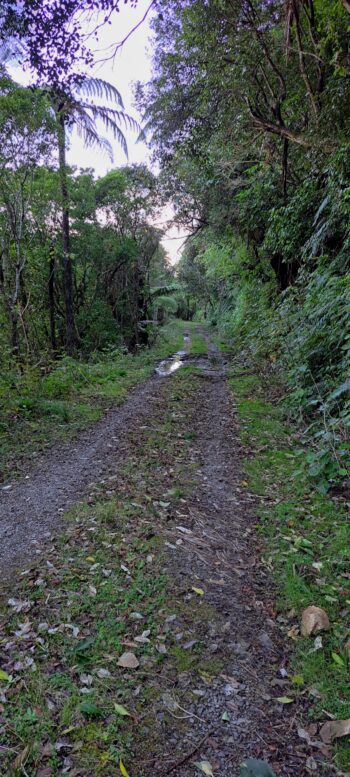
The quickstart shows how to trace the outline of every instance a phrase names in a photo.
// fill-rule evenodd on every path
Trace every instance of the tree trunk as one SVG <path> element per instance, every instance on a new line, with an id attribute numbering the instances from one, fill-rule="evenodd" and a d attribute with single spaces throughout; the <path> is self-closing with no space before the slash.
<path id="1" fill-rule="evenodd" d="M 17 307 L 12 307 L 10 314 L 11 326 L 11 347 L 13 356 L 16 360 L 19 359 L 20 353 L 19 346 L 18 323 Z"/>
<path id="2" fill-rule="evenodd" d="M 287 201 L 287 197 L 288 191 L 287 193 L 288 181 L 288 151 L 289 141 L 285 138 L 283 141 L 282 164 L 282 181 L 283 197 L 285 204 Z"/>
<path id="3" fill-rule="evenodd" d="M 49 266 L 48 288 L 49 306 L 50 330 L 50 336 L 51 346 L 54 356 L 56 353 L 57 345 L 56 338 L 55 315 L 55 258 L 54 249 L 51 245 L 50 249 Z"/>
<path id="4" fill-rule="evenodd" d="M 66 340 L 66 350 L 69 355 L 73 355 L 76 347 L 73 292 L 73 275 L 72 262 L 70 254 L 70 237 L 69 214 L 69 201 L 67 181 L 66 158 L 65 120 L 63 114 L 58 114 L 58 120 L 59 124 L 58 133 L 59 167 L 59 171 L 62 206 L 62 234 L 63 256 L 63 284 L 65 308 Z"/>

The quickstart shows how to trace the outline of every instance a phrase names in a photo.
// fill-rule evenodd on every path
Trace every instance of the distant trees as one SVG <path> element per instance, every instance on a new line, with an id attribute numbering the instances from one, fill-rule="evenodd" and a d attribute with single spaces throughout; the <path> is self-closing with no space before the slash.
<path id="1" fill-rule="evenodd" d="M 18 364 L 42 358 L 45 354 L 73 353 L 77 346 L 84 351 L 125 343 L 131 350 L 148 340 L 153 312 L 151 288 L 166 282 L 171 274 L 161 244 L 161 234 L 153 225 L 159 204 L 159 196 L 155 177 L 143 166 L 124 167 L 95 182 L 91 170 L 78 173 L 67 166 L 65 158 L 66 128 L 79 123 L 87 141 L 106 143 L 97 133 L 93 118 L 101 115 L 109 129 L 114 127 L 119 140 L 123 141 L 117 120 L 130 122 L 123 109 L 107 108 L 66 98 L 52 111 L 52 96 L 45 90 L 21 88 L 4 75 L 1 81 L 0 104 L 0 318 L 3 327 L 0 360 L 8 353 L 6 342 Z M 63 124 L 59 162 L 57 167 L 57 132 Z M 95 82 L 90 88 L 103 91 L 108 85 Z"/>
<path id="2" fill-rule="evenodd" d="M 11 348 L 14 356 L 20 358 L 20 329 L 26 350 L 29 348 L 27 328 L 27 320 L 31 299 L 31 290 L 25 282 L 25 275 L 33 232 L 33 224 L 32 213 L 34 205 L 33 181 L 38 164 L 50 160 L 54 126 L 46 101 L 41 94 L 17 87 L 5 74 L 1 80 L 0 107 L 0 226 L 1 253 L 0 286 L 3 305 L 9 320 Z"/>

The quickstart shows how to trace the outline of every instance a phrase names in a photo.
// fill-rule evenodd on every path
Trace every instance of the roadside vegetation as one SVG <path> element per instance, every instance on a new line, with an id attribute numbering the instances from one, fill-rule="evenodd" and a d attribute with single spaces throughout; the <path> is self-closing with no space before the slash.
<path id="1" fill-rule="evenodd" d="M 79 360 L 64 356 L 43 373 L 39 367 L 27 369 L 22 373 L 14 374 L 10 383 L 9 376 L 5 376 L 0 397 L 1 406 L 0 439 L 1 480 L 15 477 L 32 455 L 74 435 L 78 430 L 98 420 L 107 409 L 123 401 L 131 389 L 151 376 L 158 362 L 182 348 L 184 343 L 183 334 L 184 330 L 191 332 L 194 324 L 174 320 L 158 332 L 153 347 L 134 353 L 128 352 L 126 348 L 111 348 L 90 357 L 89 361 Z M 195 352 L 196 344 L 201 339 L 195 336 L 189 347 L 191 352 Z"/>
<path id="2" fill-rule="evenodd" d="M 259 498 L 256 529 L 264 539 L 263 564 L 275 580 L 279 622 L 292 657 L 288 671 L 292 692 L 302 693 L 309 702 L 309 723 L 326 718 L 343 720 L 350 718 L 350 696 L 348 680 L 349 645 L 350 583 L 348 560 L 350 533 L 347 501 L 343 498 L 337 499 L 319 492 L 308 471 L 309 449 L 302 445 L 297 427 L 291 422 L 281 401 L 281 387 L 272 379 L 242 367 L 238 359 L 230 370 L 229 382 L 237 408 L 245 454 L 243 465 L 244 486 Z M 311 638 L 303 638 L 300 633 L 300 621 L 304 608 L 315 604 L 325 610 L 331 621 L 331 629 Z M 350 766 L 350 743 L 344 738 L 336 747 L 336 764 L 347 771 Z"/>
<path id="3" fill-rule="evenodd" d="M 189 305 L 200 310 L 225 333 L 235 351 L 245 350 L 263 369 L 267 362 L 282 377 L 295 418 L 308 428 L 312 447 L 306 464 L 319 489 L 326 492 L 332 482 L 350 477 L 349 426 L 350 422 L 349 339 L 350 282 L 349 265 L 349 203 L 350 181 L 349 154 L 349 3 L 343 0 L 215 2 L 207 3 L 170 1 L 166 12 L 153 21 L 155 39 L 152 80 L 138 89 L 139 102 L 146 114 L 154 155 L 161 169 L 160 182 L 168 196 L 172 196 L 178 222 L 191 231 L 177 274 L 186 287 Z"/>

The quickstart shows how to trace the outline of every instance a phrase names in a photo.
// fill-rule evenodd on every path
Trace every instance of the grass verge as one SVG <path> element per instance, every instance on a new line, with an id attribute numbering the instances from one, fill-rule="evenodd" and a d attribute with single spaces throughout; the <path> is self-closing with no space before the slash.
<path id="1" fill-rule="evenodd" d="M 248 489 L 262 498 L 258 528 L 266 539 L 266 555 L 264 562 L 274 576 L 279 594 L 279 620 L 282 628 L 293 645 L 293 655 L 290 675 L 312 700 L 310 719 L 325 721 L 330 718 L 345 719 L 350 718 L 350 695 L 348 659 L 345 646 L 350 634 L 350 584 L 349 561 L 350 525 L 345 505 L 317 492 L 307 472 L 306 451 L 300 449 L 295 430 L 288 423 L 281 404 L 269 401 L 265 384 L 260 377 L 232 367 L 229 381 L 237 405 L 242 440 L 246 447 L 247 455 L 244 464 L 245 484 Z M 301 638 L 299 630 L 300 614 L 310 603 L 322 607 L 327 611 L 331 621 L 331 629 L 315 641 L 315 637 Z M 335 761 L 340 768 L 350 769 L 350 737 L 344 737 L 336 746 Z"/>
<path id="2" fill-rule="evenodd" d="M 150 377 L 157 362 L 183 347 L 183 332 L 189 332 L 193 337 L 190 346 L 190 352 L 197 352 L 198 342 L 194 324 L 175 320 L 161 330 L 157 341 L 152 348 L 142 350 L 136 354 L 126 353 L 119 349 L 105 355 L 97 354 L 95 360 L 82 362 L 66 357 L 47 375 L 40 375 L 39 369 L 28 369 L 25 373 L 14 376 L 11 384 L 0 384 L 0 482 L 17 475 L 24 460 L 53 443 L 73 435 L 78 430 L 98 420 L 107 407 L 122 402 L 131 388 Z"/>

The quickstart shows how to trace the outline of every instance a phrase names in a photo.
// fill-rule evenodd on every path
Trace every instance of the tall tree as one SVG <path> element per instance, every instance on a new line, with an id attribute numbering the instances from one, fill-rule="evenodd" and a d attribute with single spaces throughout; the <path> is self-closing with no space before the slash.
<path id="1" fill-rule="evenodd" d="M 70 209 L 69 190 L 67 182 L 66 147 L 68 131 L 75 126 L 87 146 L 98 145 L 112 156 L 112 148 L 110 143 L 104 138 L 99 135 L 96 122 L 101 121 L 106 130 L 112 132 L 113 136 L 127 154 L 127 147 L 126 140 L 120 125 L 134 129 L 139 129 L 136 121 L 124 111 L 123 101 L 119 92 L 114 86 L 100 79 L 84 77 L 80 80 L 79 87 L 74 91 L 68 93 L 57 88 L 48 90 L 49 97 L 54 109 L 57 123 L 57 136 L 59 159 L 59 167 L 62 207 L 62 234 L 64 290 L 66 321 L 66 345 L 68 354 L 74 354 L 77 338 L 74 317 L 74 296 L 72 258 L 70 251 L 70 232 L 69 213 Z M 106 98 L 118 106 L 117 108 L 96 104 L 96 98 Z"/>

